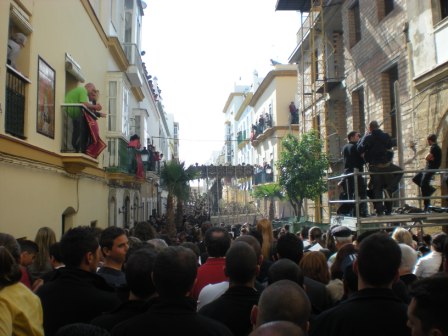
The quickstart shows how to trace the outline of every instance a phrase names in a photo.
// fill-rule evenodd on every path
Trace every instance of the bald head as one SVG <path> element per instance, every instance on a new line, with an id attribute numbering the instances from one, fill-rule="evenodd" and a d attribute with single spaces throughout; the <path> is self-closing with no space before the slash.
<path id="1" fill-rule="evenodd" d="M 304 276 L 302 269 L 297 264 L 292 261 L 288 259 L 279 259 L 270 266 L 268 270 L 268 284 L 270 285 L 278 281 L 283 280 L 290 280 L 298 284 L 303 288 Z"/>
<path id="2" fill-rule="evenodd" d="M 303 336 L 305 335 L 302 329 L 297 325 L 291 322 L 287 321 L 273 321 L 275 322 L 270 322 L 262 325 L 253 331 L 249 336 Z"/>
<path id="3" fill-rule="evenodd" d="M 289 321 L 295 323 L 306 331 L 308 328 L 308 322 L 311 312 L 311 305 L 308 297 L 304 290 L 295 282 L 288 280 L 280 280 L 268 286 L 261 294 L 258 305 L 253 308 L 256 310 L 256 317 L 253 312 L 252 319 L 253 324 L 257 327 L 265 323 L 276 321 Z"/>

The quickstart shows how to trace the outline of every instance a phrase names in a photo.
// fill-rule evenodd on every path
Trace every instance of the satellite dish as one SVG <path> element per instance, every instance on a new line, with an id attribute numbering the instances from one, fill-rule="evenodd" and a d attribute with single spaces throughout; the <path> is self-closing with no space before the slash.
<path id="1" fill-rule="evenodd" d="M 142 1 L 141 2 L 142 8 L 145 9 L 147 8 L 147 6 L 146 2 Z"/>

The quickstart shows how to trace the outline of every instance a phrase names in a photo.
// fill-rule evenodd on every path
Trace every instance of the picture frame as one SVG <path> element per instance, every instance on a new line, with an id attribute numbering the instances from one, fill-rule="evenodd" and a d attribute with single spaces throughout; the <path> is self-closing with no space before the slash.
<path id="1" fill-rule="evenodd" d="M 55 134 L 55 78 L 56 74 L 55 71 L 44 59 L 39 56 L 38 59 L 38 78 L 37 107 L 36 130 L 39 133 L 53 139 Z"/>

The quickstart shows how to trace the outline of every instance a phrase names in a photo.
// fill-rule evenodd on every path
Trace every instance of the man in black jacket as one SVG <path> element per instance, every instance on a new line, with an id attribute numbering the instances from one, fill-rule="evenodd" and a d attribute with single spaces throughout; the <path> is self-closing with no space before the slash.
<path id="1" fill-rule="evenodd" d="M 357 149 L 360 154 L 369 165 L 369 171 L 373 173 L 380 173 L 370 175 L 370 186 L 372 191 L 371 195 L 373 199 L 383 199 L 383 190 L 390 196 L 398 189 L 399 182 L 404 173 L 395 173 L 403 169 L 391 163 L 393 154 L 392 150 L 393 144 L 391 136 L 381 130 L 377 121 L 371 121 L 369 124 L 369 131 L 360 141 L 357 146 Z M 377 201 L 373 203 L 378 216 L 391 214 L 392 210 L 392 202 L 388 201 L 383 203 Z"/>
<path id="2" fill-rule="evenodd" d="M 120 304 L 120 300 L 111 287 L 96 272 L 100 258 L 100 251 L 98 241 L 93 230 L 89 227 L 77 227 L 69 230 L 61 239 L 60 246 L 65 267 L 58 270 L 53 279 L 40 287 L 37 293 L 41 300 L 44 314 L 44 328 L 46 336 L 53 336 L 59 328 L 68 324 L 81 322 L 88 323 L 95 317 L 106 311 L 114 309 Z"/>
<path id="3" fill-rule="evenodd" d="M 436 134 L 430 134 L 427 138 L 428 143 L 430 147 L 430 151 L 425 158 L 426 162 L 425 170 L 423 171 L 419 172 L 413 179 L 413 182 L 419 186 L 421 190 L 421 196 L 427 197 L 431 196 L 434 192 L 435 188 L 430 185 L 430 181 L 431 181 L 435 173 L 433 172 L 427 172 L 426 170 L 433 169 L 439 169 L 441 164 L 442 156 L 442 152 L 440 148 L 437 143 L 437 138 Z M 424 199 L 424 210 L 427 211 L 430 205 L 430 199 Z"/>
<path id="4" fill-rule="evenodd" d="M 378 335 L 391 336 L 410 336 L 411 332 L 407 325 L 407 305 L 398 298 L 392 290 L 392 285 L 399 279 L 399 268 L 401 261 L 401 251 L 397 243 L 385 233 L 380 232 L 370 235 L 361 242 L 357 258 L 354 262 L 353 269 L 358 276 L 358 290 L 350 297 L 333 308 L 322 313 L 312 322 L 310 335 L 327 336 L 359 335 L 370 336 Z"/>
<path id="5" fill-rule="evenodd" d="M 226 261 L 225 272 L 229 279 L 229 288 L 223 295 L 200 309 L 198 313 L 218 321 L 224 324 L 232 331 L 235 336 L 242 335 L 248 335 L 252 329 L 250 318 L 252 307 L 258 303 L 259 294 L 255 288 L 255 279 L 259 268 L 256 254 L 253 248 L 247 243 L 241 241 L 234 242 L 226 254 Z"/>
<path id="6" fill-rule="evenodd" d="M 348 142 L 342 149 L 342 154 L 344 161 L 344 174 L 349 174 L 353 173 L 356 168 L 361 174 L 364 170 L 364 166 L 365 162 L 361 156 L 357 149 L 357 145 L 360 139 L 360 134 L 355 131 L 350 131 L 347 136 Z M 354 176 L 349 176 L 344 179 L 343 184 L 344 190 L 347 194 L 349 200 L 356 200 L 355 189 Z M 363 176 L 358 174 L 357 179 L 357 193 L 361 199 L 366 199 L 366 189 Z M 364 217 L 367 213 L 367 203 L 360 203 L 360 215 Z M 351 205 L 353 215 L 356 215 L 355 209 L 355 205 Z"/>
<path id="7" fill-rule="evenodd" d="M 312 308 L 312 315 L 316 316 L 325 310 L 331 307 L 331 298 L 324 284 L 314 280 L 308 277 L 304 277 L 304 288 L 311 302 Z M 302 240 L 292 233 L 287 233 L 279 237 L 276 246 L 278 259 L 288 258 L 298 265 L 303 256 L 303 244 Z"/>
<path id="8" fill-rule="evenodd" d="M 225 325 L 201 315 L 196 312 L 196 302 L 189 294 L 195 281 L 197 272 L 197 259 L 192 250 L 179 246 L 170 246 L 160 251 L 156 258 L 152 275 L 154 284 L 159 297 L 153 299 L 148 311 L 115 326 L 112 330 L 112 336 L 124 336 L 149 334 L 154 335 L 194 335 L 198 336 L 213 335 L 233 335 Z"/>

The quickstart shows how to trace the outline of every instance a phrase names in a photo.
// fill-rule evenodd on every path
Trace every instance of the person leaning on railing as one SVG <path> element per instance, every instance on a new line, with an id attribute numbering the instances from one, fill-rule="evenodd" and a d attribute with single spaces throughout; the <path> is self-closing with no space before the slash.
<path id="1" fill-rule="evenodd" d="M 97 103 L 91 103 L 90 100 L 94 101 L 97 95 L 97 91 L 93 83 L 87 83 L 84 87 L 80 86 L 73 89 L 68 92 L 65 97 L 65 103 L 72 104 L 83 104 L 86 108 L 95 113 L 96 112 L 101 116 L 105 117 L 105 113 L 99 113 L 102 109 L 101 105 Z M 88 140 L 88 128 L 87 123 L 80 108 L 68 108 L 67 112 L 69 116 L 73 121 L 72 145 L 76 152 L 85 152 Z"/>
<path id="2" fill-rule="evenodd" d="M 442 156 L 442 152 L 440 148 L 437 143 L 437 138 L 436 134 L 430 134 L 427 138 L 428 145 L 430 146 L 430 150 L 425 158 L 426 162 L 425 169 L 415 175 L 412 180 L 414 183 L 418 185 L 421 191 L 421 197 L 430 197 L 436 190 L 430 183 L 435 173 L 433 172 L 428 172 L 425 170 L 434 169 L 439 169 L 441 164 Z M 424 210 L 428 211 L 430 204 L 430 199 L 424 199 Z"/>

